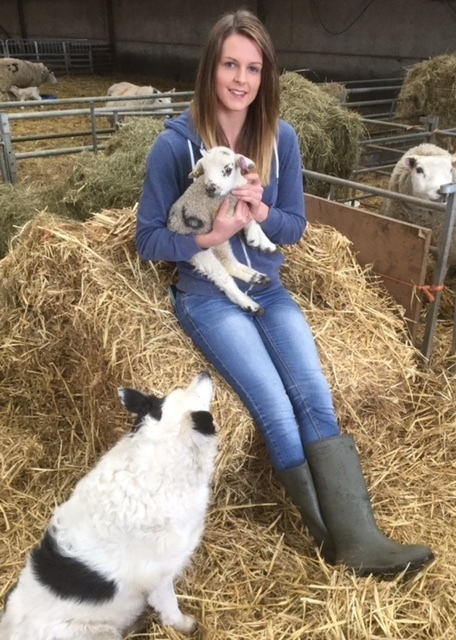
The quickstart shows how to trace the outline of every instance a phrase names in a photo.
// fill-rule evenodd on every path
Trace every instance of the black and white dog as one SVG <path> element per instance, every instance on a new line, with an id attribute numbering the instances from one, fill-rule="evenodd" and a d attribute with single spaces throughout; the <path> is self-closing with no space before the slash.
<path id="1" fill-rule="evenodd" d="M 189 634 L 196 625 L 194 618 L 183 614 L 179 609 L 173 583 L 175 578 L 186 565 L 201 539 L 210 495 L 210 484 L 217 452 L 218 438 L 210 410 L 213 388 L 210 375 L 204 372 L 194 378 L 187 388 L 176 389 L 162 399 L 127 388 L 118 389 L 121 402 L 136 418 L 132 432 L 121 439 L 76 486 L 70 498 L 57 508 L 39 545 L 33 549 L 15 587 L 10 592 L 0 624 L 0 640 L 121 640 L 149 604 L 159 614 L 161 622 Z"/>

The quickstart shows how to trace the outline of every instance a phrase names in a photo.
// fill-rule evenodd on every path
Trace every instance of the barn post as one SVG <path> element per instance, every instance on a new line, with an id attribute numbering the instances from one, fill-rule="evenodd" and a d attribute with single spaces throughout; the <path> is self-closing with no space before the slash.
<path id="1" fill-rule="evenodd" d="M 112 57 L 116 66 L 117 63 L 117 49 L 115 27 L 114 13 L 113 11 L 112 0 L 106 0 L 106 10 L 108 30 L 108 35 L 110 51 Z"/>
<path id="2" fill-rule="evenodd" d="M 25 15 L 23 3 L 23 0 L 18 0 L 17 3 L 18 14 L 19 22 L 20 26 L 21 38 L 25 40 L 29 37 L 28 36 L 26 25 Z"/>
<path id="3" fill-rule="evenodd" d="M 2 150 L 0 163 L 1 167 L 2 175 L 4 182 L 15 184 L 17 183 L 17 167 L 16 158 L 12 148 L 11 134 L 9 120 L 7 113 L 2 112 L 0 115 L 0 145 Z"/>

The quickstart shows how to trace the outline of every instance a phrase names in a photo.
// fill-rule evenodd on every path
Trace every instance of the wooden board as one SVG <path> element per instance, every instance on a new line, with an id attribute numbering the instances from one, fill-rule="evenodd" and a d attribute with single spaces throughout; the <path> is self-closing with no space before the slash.
<path id="1" fill-rule="evenodd" d="M 396 301 L 403 306 L 413 341 L 415 339 L 422 301 L 422 294 L 413 287 L 425 285 L 427 264 L 431 239 L 431 231 L 425 228 L 388 218 L 362 209 L 348 206 L 325 199 L 306 194 L 306 215 L 309 222 L 317 222 L 334 227 L 351 241 L 358 260 L 362 266 L 373 265 L 373 271 L 382 278 L 385 287 Z"/>

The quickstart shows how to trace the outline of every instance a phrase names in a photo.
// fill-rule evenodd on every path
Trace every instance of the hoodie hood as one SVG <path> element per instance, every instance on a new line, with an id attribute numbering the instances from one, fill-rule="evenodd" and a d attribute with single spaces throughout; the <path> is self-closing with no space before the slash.
<path id="1" fill-rule="evenodd" d="M 189 109 L 187 109 L 177 117 L 167 119 L 164 124 L 165 129 L 171 129 L 183 136 L 186 140 L 190 140 L 195 145 L 199 148 L 204 148 L 201 138 L 196 132 L 193 126 Z"/>

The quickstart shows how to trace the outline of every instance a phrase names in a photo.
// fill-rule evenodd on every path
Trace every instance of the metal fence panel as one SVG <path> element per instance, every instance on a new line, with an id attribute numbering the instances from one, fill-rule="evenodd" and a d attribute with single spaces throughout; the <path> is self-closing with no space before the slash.
<path id="1" fill-rule="evenodd" d="M 49 39 L 9 39 L 0 41 L 0 57 L 9 57 L 45 63 L 52 71 L 73 75 L 101 73 L 106 73 L 113 70 L 114 64 L 112 53 L 109 44 L 96 44 L 84 39 L 71 40 Z"/>

